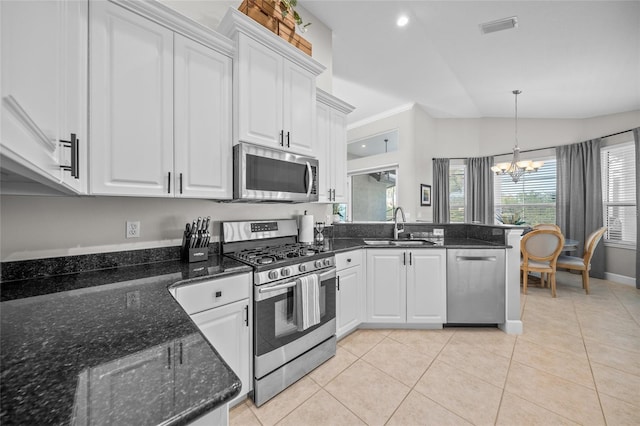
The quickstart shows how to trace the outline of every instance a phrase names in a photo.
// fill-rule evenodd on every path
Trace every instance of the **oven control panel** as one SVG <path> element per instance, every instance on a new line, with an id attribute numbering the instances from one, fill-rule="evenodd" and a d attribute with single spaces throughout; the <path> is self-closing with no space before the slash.
<path id="1" fill-rule="evenodd" d="M 251 232 L 266 232 L 271 231 L 278 230 L 278 223 L 274 221 L 275 222 L 267 222 L 251 223 Z"/>
<path id="2" fill-rule="evenodd" d="M 312 260 L 291 265 L 284 266 L 262 271 L 258 271 L 254 272 L 254 285 L 260 285 L 279 280 L 290 278 L 294 278 L 298 275 L 307 274 L 332 267 L 335 265 L 335 259 L 333 255 L 322 259 Z"/>

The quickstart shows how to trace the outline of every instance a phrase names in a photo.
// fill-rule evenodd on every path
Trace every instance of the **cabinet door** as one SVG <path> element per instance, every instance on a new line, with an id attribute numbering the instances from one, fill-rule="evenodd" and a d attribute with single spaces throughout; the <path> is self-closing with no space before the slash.
<path id="1" fill-rule="evenodd" d="M 232 85 L 232 63 L 230 58 L 176 33 L 174 46 L 175 52 L 175 112 L 175 135 L 174 142 L 175 176 L 174 185 L 176 197 L 191 197 L 221 199 L 232 199 L 232 135 L 231 131 Z"/>
<path id="2" fill-rule="evenodd" d="M 237 130 L 235 133 L 238 140 L 272 147 L 282 147 L 283 117 L 283 58 L 260 43 L 240 33 L 238 41 L 238 76 L 236 84 L 238 85 L 238 95 L 234 121 Z"/>
<path id="3" fill-rule="evenodd" d="M 170 344 L 162 345 L 125 357 L 113 362 L 90 369 L 89 380 L 88 424 L 140 425 L 145 424 L 158 424 L 171 416 L 174 405 L 174 397 L 173 342 Z M 136 409 L 130 409 L 134 405 Z"/>
<path id="4" fill-rule="evenodd" d="M 152 196 L 173 196 L 174 189 L 169 174 L 173 172 L 173 32 L 157 24 L 107 1 L 91 2 L 90 17 L 90 37 L 91 47 L 90 70 L 90 88 L 91 192 L 97 194 Z"/>
<path id="5" fill-rule="evenodd" d="M 249 317 L 249 299 L 205 311 L 190 316 L 202 333 L 242 381 L 242 389 L 240 395 L 230 402 L 232 406 L 236 400 L 245 395 L 252 389 L 252 381 L 250 365 L 251 360 L 250 333 L 249 325 L 252 321 Z"/>
<path id="6" fill-rule="evenodd" d="M 367 253 L 366 272 L 367 290 L 367 322 L 404 323 L 406 319 L 406 254 L 405 250 L 387 249 L 369 249 Z"/>
<path id="7" fill-rule="evenodd" d="M 314 142 L 314 152 L 316 153 L 319 163 L 319 180 L 318 184 L 319 198 L 318 202 L 329 202 L 332 200 L 331 195 L 332 170 L 335 159 L 331 158 L 331 147 L 332 143 L 331 136 L 331 111 L 330 107 L 322 103 L 317 103 L 316 108 L 316 136 Z"/>
<path id="8" fill-rule="evenodd" d="M 316 91 L 315 76 L 301 67 L 284 59 L 284 70 L 283 79 L 284 83 L 283 108 L 283 126 L 286 149 L 302 155 L 315 157 L 313 146 L 315 134 L 316 98 Z"/>
<path id="9" fill-rule="evenodd" d="M 362 273 L 362 267 L 358 266 L 343 270 L 337 273 L 337 302 L 336 313 L 337 327 L 336 334 L 338 338 L 357 327 L 362 322 L 363 316 L 361 309 L 363 297 L 363 287 L 364 283 Z"/>
<path id="10" fill-rule="evenodd" d="M 2 68 L 1 94 L 2 98 L 2 132 L 0 140 L 3 156 L 21 168 L 25 168 L 40 178 L 62 185 L 62 189 L 77 193 L 85 193 L 88 180 L 86 167 L 87 149 L 86 125 L 87 119 L 87 76 L 88 2 L 54 1 L 0 1 Z M 79 141 L 79 168 L 78 179 L 61 169 L 59 165 L 71 165 L 70 148 L 60 145 L 59 140 L 69 140 L 71 133 L 75 133 Z"/>
<path id="11" fill-rule="evenodd" d="M 332 186 L 334 193 L 334 197 L 333 201 L 337 203 L 346 203 L 348 198 L 347 189 L 347 161 L 346 134 L 347 118 L 345 114 L 337 111 L 331 111 L 332 138 L 332 151 L 331 155 L 332 167 L 331 178 L 332 176 Z"/>
<path id="12" fill-rule="evenodd" d="M 442 324 L 446 323 L 446 249 L 426 249 L 409 251 L 409 267 L 407 271 L 407 323 L 421 323 Z"/>

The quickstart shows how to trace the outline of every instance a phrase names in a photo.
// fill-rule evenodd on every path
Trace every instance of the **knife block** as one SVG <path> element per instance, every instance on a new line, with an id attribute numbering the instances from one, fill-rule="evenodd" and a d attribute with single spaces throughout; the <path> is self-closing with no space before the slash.
<path id="1" fill-rule="evenodd" d="M 189 248 L 183 249 L 182 254 L 182 260 L 190 263 L 204 261 L 208 260 L 208 247 L 201 247 L 199 248 Z"/>

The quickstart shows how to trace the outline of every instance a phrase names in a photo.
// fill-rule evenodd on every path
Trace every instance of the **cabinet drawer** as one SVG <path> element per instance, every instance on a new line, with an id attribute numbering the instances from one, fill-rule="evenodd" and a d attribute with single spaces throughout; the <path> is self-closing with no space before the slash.
<path id="1" fill-rule="evenodd" d="M 237 275 L 199 282 L 178 287 L 175 291 L 175 297 L 178 302 L 188 314 L 191 314 L 227 304 L 244 299 L 249 297 L 252 282 L 250 273 Z"/>
<path id="2" fill-rule="evenodd" d="M 349 252 L 339 253 L 335 254 L 336 268 L 339 271 L 351 267 L 361 265 L 362 263 L 362 250 L 355 250 Z"/>

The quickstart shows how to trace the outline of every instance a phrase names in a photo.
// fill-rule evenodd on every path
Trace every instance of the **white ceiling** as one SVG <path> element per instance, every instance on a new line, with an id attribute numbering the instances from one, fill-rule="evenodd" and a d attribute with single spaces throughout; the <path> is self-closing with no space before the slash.
<path id="1" fill-rule="evenodd" d="M 640 1 L 443 1 L 299 0 L 300 4 L 333 30 L 333 94 L 357 107 L 348 119 L 352 123 L 413 103 L 420 104 L 431 117 L 512 117 L 514 113 L 513 89 L 523 90 L 518 99 L 519 116 L 535 118 L 584 118 L 640 109 Z M 485 35 L 481 34 L 478 24 L 512 16 L 518 16 L 519 28 Z M 400 14 L 406 14 L 411 22 L 404 28 L 397 27 L 395 21 Z"/>

